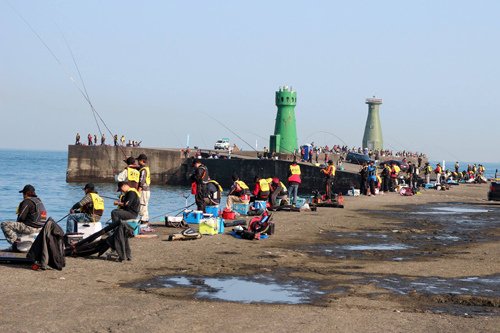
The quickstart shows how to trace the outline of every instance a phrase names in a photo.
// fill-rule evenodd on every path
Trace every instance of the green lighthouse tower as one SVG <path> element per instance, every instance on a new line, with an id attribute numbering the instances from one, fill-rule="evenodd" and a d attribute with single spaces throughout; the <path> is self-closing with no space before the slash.
<path id="1" fill-rule="evenodd" d="M 293 153 L 298 148 L 297 141 L 296 122 L 295 118 L 296 92 L 291 87 L 283 86 L 276 92 L 276 97 L 275 102 L 278 109 L 275 124 L 274 135 L 270 135 L 270 152 L 283 153 Z"/>
<path id="2" fill-rule="evenodd" d="M 378 99 L 374 97 L 366 99 L 366 104 L 368 104 L 368 114 L 362 143 L 362 147 L 371 150 L 378 150 L 383 149 L 383 145 L 382 132 L 379 114 L 379 107 L 382 103 L 382 99 Z"/>

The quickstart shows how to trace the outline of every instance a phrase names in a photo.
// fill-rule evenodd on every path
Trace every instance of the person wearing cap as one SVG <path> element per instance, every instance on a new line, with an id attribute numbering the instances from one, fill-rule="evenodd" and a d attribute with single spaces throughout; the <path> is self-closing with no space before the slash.
<path id="1" fill-rule="evenodd" d="M 23 200 L 19 205 L 17 211 L 18 216 L 15 222 L 1 222 L 1 228 L 7 240 L 10 244 L 14 244 L 18 239 L 20 235 L 37 233 L 45 224 L 47 220 L 47 212 L 41 200 L 36 196 L 35 189 L 32 185 L 27 184 L 19 193 L 23 193 Z"/>
<path id="2" fill-rule="evenodd" d="M 137 158 L 138 163 L 140 168 L 139 171 L 140 175 L 139 180 L 139 184 L 138 188 L 140 195 L 140 201 L 141 205 L 140 209 L 141 223 L 149 223 L 149 215 L 148 206 L 150 198 L 150 182 L 151 184 L 150 175 L 150 170 L 148 165 L 147 167 L 147 156 L 144 154 L 140 154 Z"/>
<path id="3" fill-rule="evenodd" d="M 194 167 L 193 173 L 191 176 L 192 188 L 192 192 L 195 196 L 195 200 L 198 210 L 205 211 L 205 207 L 206 205 L 205 201 L 206 193 L 206 186 L 209 180 L 209 176 L 207 167 L 201 163 L 200 159 L 194 159 L 192 163 L 193 169 Z"/>
<path id="4" fill-rule="evenodd" d="M 326 197 L 327 199 L 331 199 L 332 195 L 332 191 L 333 183 L 336 171 L 335 165 L 334 164 L 332 160 L 329 160 L 327 166 L 321 169 L 320 171 L 324 176 L 324 182 Z"/>
<path id="5" fill-rule="evenodd" d="M 126 220 L 137 219 L 140 209 L 140 195 L 138 191 L 134 188 L 130 186 L 128 182 L 123 181 L 118 183 L 118 187 L 117 192 L 122 192 L 123 194 L 120 198 L 120 200 L 115 201 L 114 204 L 119 207 L 111 212 L 111 217 L 113 224 L 117 224 L 121 222 Z"/>
<path id="6" fill-rule="evenodd" d="M 94 184 L 88 182 L 83 189 L 86 195 L 78 202 L 73 205 L 70 210 L 70 214 L 68 216 L 66 224 L 66 233 L 74 233 L 78 232 L 78 222 L 99 222 L 102 215 L 104 211 L 104 201 L 98 194 L 95 190 Z"/>
<path id="7" fill-rule="evenodd" d="M 274 177 L 268 180 L 270 191 L 269 202 L 270 200 L 271 207 L 276 207 L 287 203 L 288 201 L 288 194 L 286 186 L 282 183 L 278 177 Z"/>
<path id="8" fill-rule="evenodd" d="M 292 163 L 289 167 L 288 176 L 288 182 L 289 190 L 288 190 L 290 198 L 291 204 L 295 206 L 296 204 L 297 197 L 298 193 L 298 189 L 301 182 L 301 171 L 300 167 L 297 163 L 295 156 Z"/>
<path id="9" fill-rule="evenodd" d="M 247 184 L 241 180 L 237 174 L 233 174 L 232 177 L 233 183 L 231 187 L 227 198 L 226 205 L 226 209 L 232 209 L 234 203 L 241 203 L 248 204 L 250 200 L 250 190 Z"/>
<path id="10" fill-rule="evenodd" d="M 131 156 L 124 160 L 123 160 L 127 165 L 122 172 L 115 176 L 115 181 L 120 182 L 127 181 L 131 187 L 138 188 L 138 186 L 140 178 L 140 173 L 138 170 L 138 166 L 136 163 L 136 159 Z"/>

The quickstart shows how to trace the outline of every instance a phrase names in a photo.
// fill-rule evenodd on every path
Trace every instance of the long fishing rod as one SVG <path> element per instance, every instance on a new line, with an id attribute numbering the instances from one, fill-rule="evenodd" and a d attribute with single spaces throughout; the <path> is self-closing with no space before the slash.
<path id="1" fill-rule="evenodd" d="M 195 202 L 187 206 L 185 206 L 179 209 L 179 208 L 175 210 L 167 212 L 163 214 L 156 216 L 151 217 L 150 219 L 152 220 L 163 216 L 177 212 L 176 216 L 177 215 L 181 213 L 180 212 L 184 211 L 186 209 L 191 207 L 197 203 Z"/>
<path id="2" fill-rule="evenodd" d="M 203 112 L 202 113 L 218 123 L 219 124 L 228 130 L 242 141 L 247 144 L 250 148 L 256 152 L 258 152 L 255 148 L 242 138 L 236 133 L 231 129 L 214 117 L 207 113 Z"/>
<path id="3" fill-rule="evenodd" d="M 114 135 L 100 115 L 95 108 L 91 100 L 87 90 L 86 85 L 80 70 L 73 51 L 63 32 L 58 28 L 66 45 L 66 46 L 69 51 L 72 58 L 73 63 L 76 69 L 78 74 L 85 94 L 85 98 L 89 105 L 93 114 L 94 119 L 98 128 L 99 132 L 102 136 L 103 132 L 102 132 L 98 121 L 96 117 L 97 116 L 107 130 L 111 137 Z M 121 146 L 118 146 L 120 150 L 125 157 L 127 156 Z"/>
<path id="4" fill-rule="evenodd" d="M 100 115 L 95 109 L 89 97 L 82 77 L 72 51 L 63 35 L 63 37 L 69 50 L 71 54 L 76 67 L 80 75 L 80 79 L 84 87 L 84 91 L 76 82 L 75 79 L 48 45 L 36 31 L 20 12 L 7 0 L 6 1 L 11 8 L 21 19 L 29 28 L 49 52 L 55 60 L 62 68 L 65 73 L 87 102 L 89 105 L 94 115 L 97 115 L 112 137 L 113 134 L 104 121 Z M 120 150 L 125 157 L 127 156 L 124 151 L 120 145 Z M 102 136 L 102 130 L 101 132 L 98 123 L 97 125 Z"/>

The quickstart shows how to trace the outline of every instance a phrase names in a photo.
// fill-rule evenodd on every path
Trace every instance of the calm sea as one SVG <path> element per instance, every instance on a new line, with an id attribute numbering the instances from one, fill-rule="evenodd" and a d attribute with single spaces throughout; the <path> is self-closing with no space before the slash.
<path id="1" fill-rule="evenodd" d="M 49 215 L 57 221 L 66 215 L 73 204 L 79 201 L 85 195 L 82 189 L 85 184 L 81 183 L 65 183 L 67 164 L 67 152 L 26 151 L 10 150 L 0 150 L 0 158 L 3 162 L 4 168 L 3 174 L 0 178 L 0 221 L 16 220 L 16 209 L 22 198 L 22 194 L 17 192 L 27 184 L 31 184 L 36 188 L 36 192 L 43 202 Z M 164 220 L 164 215 L 172 211 L 176 213 L 186 205 L 186 195 L 188 204 L 194 203 L 194 198 L 190 193 L 190 188 L 184 187 L 160 186 L 154 185 L 151 190 L 151 197 L 149 209 L 150 219 L 154 221 Z M 102 195 L 112 198 L 117 198 L 116 184 L 96 184 L 96 190 Z M 113 199 L 104 198 L 105 202 L 105 212 L 103 216 L 103 221 L 109 220 L 111 210 L 115 208 L 113 204 Z M 5 248 L 8 244 L 4 241 L 0 241 L 0 248 Z M 65 219 L 60 224 L 65 230 Z M 4 234 L 0 232 L 0 239 Z"/>

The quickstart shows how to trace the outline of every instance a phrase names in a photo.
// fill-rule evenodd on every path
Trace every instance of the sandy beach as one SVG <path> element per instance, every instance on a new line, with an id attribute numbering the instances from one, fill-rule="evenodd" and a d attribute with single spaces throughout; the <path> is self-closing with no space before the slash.
<path id="1" fill-rule="evenodd" d="M 155 226 L 159 239 L 131 239 L 133 261 L 119 263 L 97 258 L 68 258 L 64 270 L 33 271 L 25 266 L 0 265 L 0 281 L 2 288 L 0 331 L 5 332 L 316 332 L 489 332 L 500 331 L 500 297 L 492 296 L 445 293 L 429 294 L 412 287 L 405 292 L 395 292 L 406 280 L 412 282 L 433 278 L 444 283 L 465 277 L 486 277 L 500 274 L 500 227 L 483 226 L 477 230 L 463 228 L 463 224 L 453 227 L 435 222 L 432 215 L 419 215 L 418 211 L 441 206 L 440 221 L 456 222 L 453 214 L 445 214 L 450 207 L 473 207 L 481 211 L 500 209 L 499 204 L 486 201 L 487 184 L 457 186 L 448 191 L 427 190 L 413 197 L 404 197 L 393 193 L 371 197 L 345 197 L 345 209 L 319 208 L 317 212 L 273 212 L 276 234 L 265 240 L 255 241 L 240 240 L 228 235 L 204 236 L 201 240 L 170 242 L 164 240 L 176 229 Z M 312 281 L 322 293 L 307 304 L 249 304 L 202 299 L 195 296 L 196 288 L 159 288 L 143 282 L 162 276 L 186 276 L 199 278 L 237 276 L 271 276 L 277 281 Z M 393 251 L 350 251 L 352 244 L 397 244 L 401 249 Z M 388 284 L 399 281 L 393 289 Z"/>

